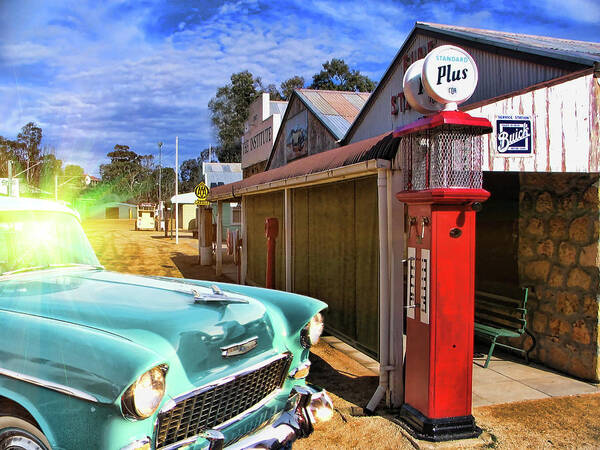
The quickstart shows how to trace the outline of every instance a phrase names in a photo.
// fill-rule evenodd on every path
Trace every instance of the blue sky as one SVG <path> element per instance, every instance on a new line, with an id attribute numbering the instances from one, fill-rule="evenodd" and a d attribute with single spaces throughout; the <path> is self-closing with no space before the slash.
<path id="1" fill-rule="evenodd" d="M 467 1 L 414 0 L 410 1 L 367 0 L 330 1 L 318 0 L 261 1 L 257 0 L 213 1 L 96 1 L 0 0 L 0 100 L 3 110 L 0 120 L 0 135 L 14 139 L 22 126 L 32 120 L 43 128 L 44 144 L 55 147 L 57 157 L 65 162 L 81 165 L 89 173 L 98 175 L 98 167 L 116 144 L 128 145 L 137 153 L 158 155 L 157 141 L 163 141 L 163 165 L 174 165 L 175 135 L 179 136 L 180 161 L 197 156 L 200 150 L 216 142 L 207 106 L 217 87 L 228 83 L 230 73 L 248 70 L 268 83 L 278 83 L 296 74 L 303 75 L 308 82 L 326 60 L 337 56 L 378 82 L 417 20 L 431 22 L 600 42 L 600 2 L 596 0 L 527 0 Z"/>

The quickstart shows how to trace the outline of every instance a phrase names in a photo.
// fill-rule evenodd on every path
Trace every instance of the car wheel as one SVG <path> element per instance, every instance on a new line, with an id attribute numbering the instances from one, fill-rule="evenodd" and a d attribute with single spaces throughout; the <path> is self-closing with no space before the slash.
<path id="1" fill-rule="evenodd" d="M 30 423 L 22 419 L 10 416 L 0 416 L 0 450 L 51 450 L 51 446 L 42 432 L 36 427 Z"/>

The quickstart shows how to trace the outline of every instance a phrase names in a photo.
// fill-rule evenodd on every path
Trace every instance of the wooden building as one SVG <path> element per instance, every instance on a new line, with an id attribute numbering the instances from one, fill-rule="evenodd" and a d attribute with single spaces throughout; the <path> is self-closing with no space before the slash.
<path id="1" fill-rule="evenodd" d="M 472 54 L 479 68 L 479 84 L 472 98 L 459 109 L 490 120 L 495 130 L 485 140 L 483 160 L 484 186 L 492 195 L 478 216 L 476 282 L 504 293 L 522 286 L 533 286 L 527 326 L 538 342 L 531 356 L 542 363 L 584 379 L 600 381 L 599 284 L 599 226 L 600 44 L 442 25 L 417 23 L 373 92 L 338 144 L 289 159 L 277 140 L 267 170 L 235 184 L 212 189 L 211 198 L 216 201 L 242 201 L 242 231 L 245 241 L 243 274 L 248 282 L 263 284 L 265 251 L 264 218 L 279 217 L 277 288 L 296 291 L 323 299 L 330 304 L 327 321 L 332 331 L 356 346 L 379 355 L 382 367 L 401 374 L 403 298 L 404 207 L 393 195 L 400 190 L 402 166 L 396 155 L 399 140 L 391 138 L 391 131 L 420 117 L 405 101 L 401 83 L 408 65 L 442 44 L 457 45 Z M 280 129 L 298 128 L 293 120 L 302 112 L 291 100 Z M 401 385 L 391 386 L 392 403 L 401 396 Z M 530 346 L 529 338 L 519 345 Z"/>

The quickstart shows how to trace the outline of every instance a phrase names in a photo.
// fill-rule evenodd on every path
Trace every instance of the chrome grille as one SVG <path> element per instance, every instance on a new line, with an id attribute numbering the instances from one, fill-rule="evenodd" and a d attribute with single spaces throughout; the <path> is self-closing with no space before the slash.
<path id="1" fill-rule="evenodd" d="M 277 389 L 281 387 L 287 374 L 292 356 L 285 354 L 256 367 L 198 389 L 176 400 L 176 405 L 166 412 L 159 414 L 156 447 L 160 449 L 195 436 L 208 429 L 215 428 L 251 408 Z"/>

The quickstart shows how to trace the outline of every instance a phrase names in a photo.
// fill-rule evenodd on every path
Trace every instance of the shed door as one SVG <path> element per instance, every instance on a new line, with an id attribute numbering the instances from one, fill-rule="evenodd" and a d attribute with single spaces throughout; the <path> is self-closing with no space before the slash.
<path id="1" fill-rule="evenodd" d="M 377 355 L 378 348 L 378 226 L 376 177 L 361 179 L 294 190 L 293 207 L 293 249 L 294 291 L 320 299 L 328 303 L 326 324 L 334 333 L 372 354 Z"/>
<path id="2" fill-rule="evenodd" d="M 119 219 L 119 208 L 117 207 L 107 207 L 106 210 L 105 215 L 106 219 Z"/>

